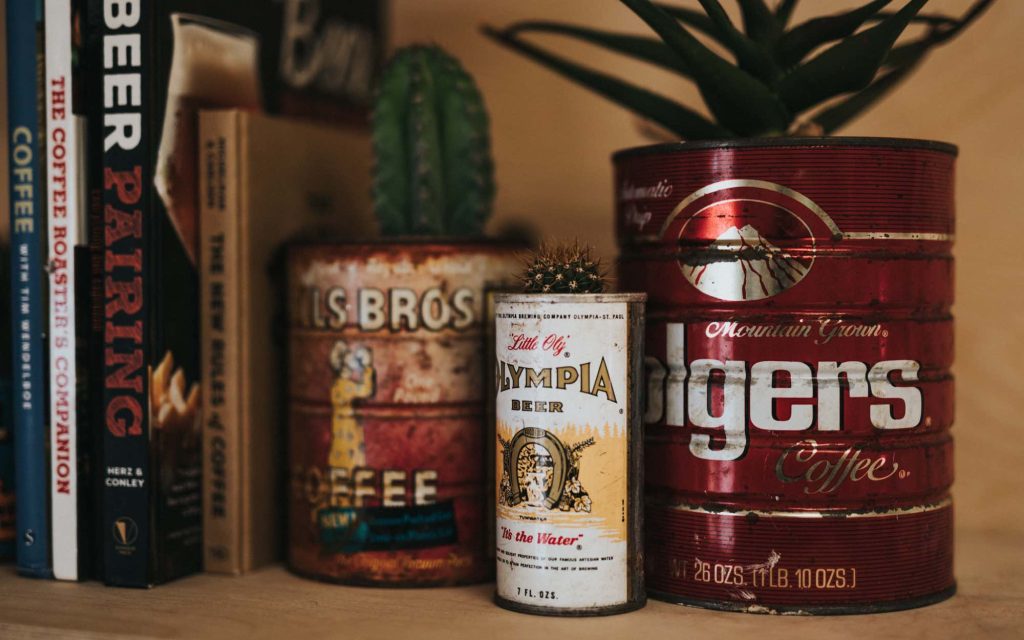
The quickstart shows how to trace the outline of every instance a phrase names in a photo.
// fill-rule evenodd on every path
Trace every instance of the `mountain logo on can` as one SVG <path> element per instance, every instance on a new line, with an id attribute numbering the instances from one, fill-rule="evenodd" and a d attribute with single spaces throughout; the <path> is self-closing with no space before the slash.
<path id="1" fill-rule="evenodd" d="M 802 194 L 779 184 L 757 180 L 728 180 L 711 184 L 692 193 L 680 202 L 661 228 L 661 238 L 677 238 L 680 250 L 678 261 L 683 275 L 697 290 L 714 299 L 733 302 L 758 301 L 778 295 L 799 284 L 811 272 L 818 242 L 841 238 L 842 234 L 830 217 L 814 202 Z"/>

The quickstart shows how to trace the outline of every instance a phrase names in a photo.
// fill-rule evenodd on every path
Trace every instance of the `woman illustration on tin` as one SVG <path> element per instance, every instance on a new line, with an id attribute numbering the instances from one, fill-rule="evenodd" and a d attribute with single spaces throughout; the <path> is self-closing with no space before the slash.
<path id="1" fill-rule="evenodd" d="M 372 351 L 364 346 L 351 350 L 345 341 L 336 341 L 330 355 L 330 365 L 336 376 L 331 389 L 331 401 L 333 409 L 332 422 L 332 441 L 329 457 L 329 466 L 339 468 L 352 468 L 365 465 L 365 449 L 363 428 L 355 414 L 354 401 L 372 397 L 375 392 L 375 371 L 372 365 Z"/>

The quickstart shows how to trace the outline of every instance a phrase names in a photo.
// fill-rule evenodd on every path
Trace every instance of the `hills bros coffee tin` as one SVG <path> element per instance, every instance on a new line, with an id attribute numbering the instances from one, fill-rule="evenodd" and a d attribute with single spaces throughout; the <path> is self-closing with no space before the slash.
<path id="1" fill-rule="evenodd" d="M 953 176 L 956 148 L 943 144 L 910 140 L 829 138 L 656 146 L 616 155 L 621 285 L 650 294 L 647 342 L 647 585 L 652 596 L 676 602 L 748 612 L 850 613 L 910 608 L 947 598 L 955 589 L 952 571 L 953 383 L 949 370 L 953 354 Z"/>
<path id="2" fill-rule="evenodd" d="M 288 504 L 289 566 L 299 574 L 346 583 L 399 586 L 447 585 L 483 581 L 493 574 L 485 493 L 484 422 L 484 291 L 507 284 L 518 267 L 517 247 L 498 244 L 393 243 L 389 244 L 312 244 L 291 247 L 288 258 L 289 334 L 288 398 L 290 487 Z"/>
<path id="3" fill-rule="evenodd" d="M 497 547 L 497 603 L 506 608 L 529 613 L 553 615 L 603 615 L 637 609 L 645 603 L 641 546 L 642 427 L 641 400 L 644 294 L 498 294 L 495 298 Z"/>

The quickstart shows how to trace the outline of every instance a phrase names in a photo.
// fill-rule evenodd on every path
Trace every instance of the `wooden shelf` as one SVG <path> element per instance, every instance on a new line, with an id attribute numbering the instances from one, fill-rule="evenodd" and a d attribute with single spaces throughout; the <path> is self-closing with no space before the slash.
<path id="1" fill-rule="evenodd" d="M 320 583 L 296 577 L 277 566 L 240 578 L 199 575 L 146 591 L 108 588 L 95 583 L 75 584 L 18 578 L 11 567 L 0 568 L 0 638 L 7 640 L 44 637 L 77 638 L 353 638 L 482 639 L 515 638 L 519 640 L 583 638 L 745 638 L 761 640 L 804 637 L 825 640 L 845 638 L 1024 638 L 1024 537 L 1020 533 L 968 531 L 957 532 L 959 594 L 945 603 L 911 611 L 854 617 L 798 618 L 714 612 L 651 601 L 642 611 L 608 618 L 568 619 L 534 617 L 501 610 L 491 603 L 492 585 L 448 589 L 406 590 L 353 588 Z"/>

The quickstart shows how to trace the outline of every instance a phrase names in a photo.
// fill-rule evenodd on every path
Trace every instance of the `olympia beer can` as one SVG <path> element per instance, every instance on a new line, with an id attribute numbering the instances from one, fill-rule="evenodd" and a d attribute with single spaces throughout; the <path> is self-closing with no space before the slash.
<path id="1" fill-rule="evenodd" d="M 956 148 L 941 143 L 888 139 L 829 138 L 673 144 L 626 151 L 615 156 L 621 285 L 650 294 L 647 340 L 647 583 L 650 595 L 674 602 L 753 612 L 850 613 L 910 608 L 943 599 L 954 593 L 952 481 L 953 359 L 953 176 Z"/>
<path id="2" fill-rule="evenodd" d="M 551 615 L 602 615 L 638 609 L 645 603 L 641 546 L 642 426 L 642 374 L 644 294 L 497 294 L 495 299 L 496 471 L 497 506 L 496 533 L 497 578 L 496 601 L 501 606 L 522 612 Z"/>
<path id="3" fill-rule="evenodd" d="M 288 506 L 288 555 L 290 567 L 299 574 L 343 583 L 397 586 L 451 585 L 483 581 L 493 575 L 487 510 L 485 449 L 484 300 L 487 289 L 508 287 L 519 264 L 517 253 L 522 247 L 496 243 L 312 244 L 291 246 L 288 254 L 289 327 L 288 404 L 290 484 Z"/>

